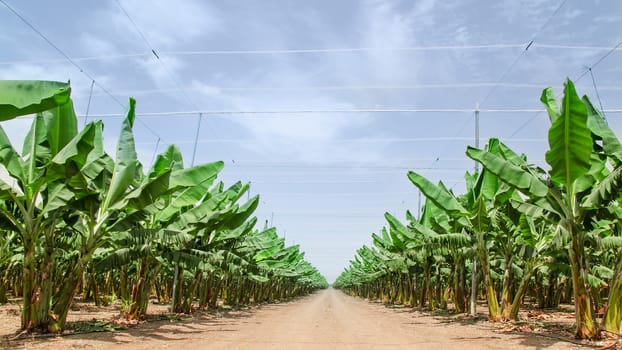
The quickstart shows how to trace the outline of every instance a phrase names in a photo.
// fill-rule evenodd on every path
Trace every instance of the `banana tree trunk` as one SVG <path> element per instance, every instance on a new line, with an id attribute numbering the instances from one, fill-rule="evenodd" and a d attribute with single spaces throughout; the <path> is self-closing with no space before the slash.
<path id="1" fill-rule="evenodd" d="M 68 271 L 61 287 L 55 295 L 56 301 L 53 306 L 53 316 L 50 317 L 48 328 L 48 332 L 58 333 L 63 331 L 66 323 L 67 316 L 77 290 L 81 282 L 81 277 L 86 269 L 86 266 L 91 259 L 94 249 L 89 249 L 88 251 L 83 253 L 78 259 L 72 270 Z"/>
<path id="2" fill-rule="evenodd" d="M 7 291 L 7 287 L 6 280 L 5 278 L 0 278 L 0 304 L 3 304 L 7 303 L 8 299 L 6 295 Z"/>
<path id="3" fill-rule="evenodd" d="M 177 265 L 175 275 L 174 273 L 173 289 L 171 297 L 171 308 L 172 306 L 171 312 L 176 313 L 183 312 L 182 307 L 182 300 L 181 300 L 183 285 L 183 277 L 184 271 L 183 267 Z"/>
<path id="4" fill-rule="evenodd" d="M 45 249 L 42 255 L 42 261 L 37 264 L 36 251 L 36 243 L 32 235 L 25 237 L 24 244 L 23 289 L 22 329 L 31 332 L 35 331 L 47 333 L 51 319 L 50 316 L 50 308 L 53 291 L 53 275 L 55 271 L 54 250 L 53 241 L 46 236 L 45 243 Z"/>
<path id="5" fill-rule="evenodd" d="M 510 319 L 510 302 L 509 304 L 510 296 L 510 292 L 511 286 L 513 282 L 512 275 L 512 266 L 514 257 L 511 253 L 505 255 L 505 265 L 503 281 L 503 286 L 501 302 L 502 306 L 503 319 L 506 320 Z"/>
<path id="6" fill-rule="evenodd" d="M 574 232 L 572 223 L 569 223 L 568 228 L 572 238 L 569 251 L 571 267 L 577 329 L 575 336 L 580 339 L 594 339 L 599 337 L 599 333 L 593 318 L 590 295 L 587 286 L 587 275 L 583 243 L 583 236 L 581 232 Z"/>
<path id="7" fill-rule="evenodd" d="M 526 291 L 530 280 L 533 276 L 537 268 L 535 261 L 531 260 L 526 263 L 525 270 L 522 277 L 518 288 L 514 296 L 513 300 L 508 317 L 511 321 L 512 320 L 518 321 L 518 313 L 520 309 L 524 295 Z"/>
<path id="8" fill-rule="evenodd" d="M 454 255 L 454 263 L 452 266 L 453 271 L 452 275 L 453 279 L 453 301 L 455 309 L 457 313 L 462 313 L 466 311 L 464 288 L 463 289 L 464 281 L 464 260 L 458 258 L 457 260 Z"/>
<path id="9" fill-rule="evenodd" d="M 471 284 L 469 304 L 470 308 L 470 312 L 471 316 L 476 316 L 477 312 L 477 291 L 478 283 L 477 262 L 477 258 L 474 257 L 472 262 L 471 277 Z"/>
<path id="10" fill-rule="evenodd" d="M 217 276 L 214 280 L 211 289 L 211 297 L 209 303 L 209 308 L 213 309 L 217 308 L 218 304 L 218 299 L 220 292 L 222 282 L 220 277 Z"/>
<path id="11" fill-rule="evenodd" d="M 498 321 L 500 318 L 499 305 L 495 289 L 494 288 L 494 283 L 490 271 L 489 258 L 488 253 L 484 239 L 482 233 L 478 233 L 478 241 L 477 252 L 480 258 L 481 270 L 484 277 L 489 313 L 488 317 L 490 321 Z"/>
<path id="12" fill-rule="evenodd" d="M 36 272 L 35 247 L 34 240 L 30 237 L 24 237 L 24 250 L 23 273 L 23 293 L 22 291 L 23 302 L 21 322 L 21 329 L 31 331 L 36 328 L 40 328 L 40 323 L 36 316 L 36 302 L 37 298 L 35 289 L 36 283 Z"/>
<path id="13" fill-rule="evenodd" d="M 622 304 L 622 252 L 618 259 L 618 263 L 610 285 L 610 289 L 608 299 L 608 304 L 603 321 L 603 328 L 609 332 L 616 334 L 622 334 L 620 327 L 621 326 Z"/>
<path id="14" fill-rule="evenodd" d="M 420 295 L 420 307 L 425 307 L 426 303 L 426 299 L 427 299 L 429 295 L 430 281 L 430 267 L 429 263 L 426 258 L 424 261 L 423 274 L 424 280 Z"/>

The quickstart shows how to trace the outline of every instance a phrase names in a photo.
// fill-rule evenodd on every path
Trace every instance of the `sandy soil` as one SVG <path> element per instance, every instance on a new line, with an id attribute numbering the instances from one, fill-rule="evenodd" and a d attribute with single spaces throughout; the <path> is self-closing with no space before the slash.
<path id="1" fill-rule="evenodd" d="M 408 308 L 392 308 L 347 296 L 339 291 L 328 289 L 289 303 L 267 305 L 247 310 L 232 310 L 225 313 L 196 315 L 191 321 L 151 321 L 122 331 L 81 334 L 66 336 L 10 340 L 4 328 L 4 339 L 0 347 L 15 349 L 230 349 L 460 349 L 576 349 L 582 346 L 565 339 L 531 333 L 510 333 L 488 326 L 485 322 L 474 323 L 470 320 L 448 322 L 448 318 L 415 312 Z M 2 315 L 3 322 L 8 322 L 6 315 Z"/>

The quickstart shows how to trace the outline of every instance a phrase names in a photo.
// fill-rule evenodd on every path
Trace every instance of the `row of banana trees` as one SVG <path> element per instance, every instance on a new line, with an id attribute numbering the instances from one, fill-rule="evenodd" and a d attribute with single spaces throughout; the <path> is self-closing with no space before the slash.
<path id="1" fill-rule="evenodd" d="M 450 301 L 458 312 L 466 312 L 469 304 L 480 296 L 486 298 L 490 320 L 517 320 L 519 310 L 526 300 L 533 301 L 541 307 L 556 307 L 562 302 L 574 303 L 576 316 L 576 337 L 586 339 L 598 338 L 602 329 L 620 335 L 622 300 L 622 145 L 601 114 L 586 97 L 579 98 L 572 82 L 568 79 L 560 107 L 551 88 L 544 89 L 541 99 L 548 112 L 551 123 L 548 135 L 550 149 L 546 153 L 546 160 L 551 169 L 546 170 L 529 163 L 524 155 L 519 155 L 497 139 L 490 139 L 484 149 L 468 147 L 466 155 L 481 164 L 482 170 L 474 174 L 466 174 L 466 192 L 458 196 L 441 183 L 435 184 L 415 172 L 409 172 L 408 177 L 427 199 L 419 218 L 407 211 L 405 224 L 389 214 L 385 214 L 388 224 L 379 235 L 373 233 L 373 246 L 359 249 L 349 267 L 337 278 L 335 286 L 353 295 L 420 307 L 445 308 Z"/>
<path id="2" fill-rule="evenodd" d="M 0 120 L 7 120 L 24 115 L 35 115 L 20 153 L 10 142 L 0 127 L 0 302 L 6 302 L 8 294 L 21 299 L 21 328 L 30 332 L 61 332 L 65 327 L 70 306 L 77 296 L 92 300 L 98 304 L 117 297 L 122 300 L 122 312 L 128 319 L 144 317 L 151 297 L 157 297 L 160 302 L 171 302 L 172 312 L 189 312 L 194 308 L 216 307 L 220 301 L 232 305 L 273 301 L 302 295 L 327 286 L 325 279 L 306 261 L 298 246 L 287 246 L 272 227 L 255 228 L 257 219 L 253 215 L 260 198 L 246 196 L 249 186 L 240 182 L 227 187 L 215 179 L 224 166 L 222 161 L 184 168 L 181 151 L 173 144 L 156 157 L 149 171 L 145 172 L 137 157 L 134 140 L 135 100 L 129 99 L 129 108 L 122 123 L 115 155 L 108 155 L 104 149 L 102 121 L 92 121 L 79 131 L 68 83 L 41 81 L 0 81 Z"/>

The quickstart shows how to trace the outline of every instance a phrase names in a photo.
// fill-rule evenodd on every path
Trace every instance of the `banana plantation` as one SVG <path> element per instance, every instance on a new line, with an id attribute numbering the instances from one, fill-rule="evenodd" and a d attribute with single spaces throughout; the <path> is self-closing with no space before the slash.
<path id="1" fill-rule="evenodd" d="M 572 81 L 567 80 L 560 106 L 551 88 L 544 89 L 541 98 L 551 123 L 548 135 L 549 149 L 546 153 L 547 170 L 530 164 L 528 159 L 496 139 L 490 139 L 483 149 L 468 147 L 465 154 L 477 163 L 480 171 L 465 174 L 467 190 L 463 195 L 456 195 L 442 183 L 435 184 L 416 172 L 409 172 L 408 177 L 426 199 L 419 216 L 406 211 L 404 222 L 386 212 L 386 225 L 379 234 L 372 234 L 373 245 L 360 248 L 348 267 L 337 279 L 335 286 L 352 295 L 415 307 L 452 308 L 458 313 L 475 312 L 477 299 L 486 299 L 489 321 L 517 320 L 521 309 L 526 303 L 541 308 L 554 308 L 563 303 L 574 304 L 576 319 L 576 337 L 586 339 L 598 338 L 603 331 L 619 335 L 622 309 L 622 200 L 620 196 L 622 184 L 622 145 L 600 112 L 587 97 L 579 98 Z"/>
<path id="2" fill-rule="evenodd" d="M 170 303 L 173 313 L 188 313 L 196 309 L 216 308 L 220 303 L 235 305 L 276 301 L 307 294 L 316 289 L 327 287 L 326 280 L 308 263 L 297 245 L 287 247 L 274 228 L 259 224 L 253 214 L 259 203 L 258 196 L 248 197 L 249 184 L 240 183 L 226 184 L 216 180 L 225 163 L 217 162 L 185 167 L 179 148 L 172 144 L 149 165 L 139 163 L 134 140 L 135 100 L 131 99 L 121 127 L 115 154 L 108 154 L 104 148 L 102 121 L 93 121 L 79 129 L 70 94 L 69 83 L 42 81 L 0 81 L 0 121 L 31 114 L 33 122 L 21 148 L 13 146 L 4 131 L 0 130 L 0 304 L 10 298 L 21 302 L 21 329 L 30 332 L 63 332 L 71 304 L 77 298 L 99 304 L 112 300 L 121 302 L 122 317 L 137 319 L 144 317 L 151 302 Z M 577 262 L 578 272 L 586 273 L 587 264 L 597 258 L 601 265 L 591 265 L 603 274 L 612 273 L 605 266 L 616 257 L 609 251 L 597 250 L 596 246 L 610 243 L 605 237 L 615 233 L 615 205 L 598 211 L 599 221 L 584 221 L 592 229 L 568 233 L 582 239 L 573 238 L 582 253 L 585 239 L 590 239 L 589 244 Z M 614 162 L 607 152 L 608 142 L 604 150 L 599 148 L 590 156 L 594 165 L 589 173 L 595 180 L 592 206 L 608 199 L 615 188 L 615 179 L 607 180 L 604 161 Z M 541 220 L 534 220 L 533 225 L 541 225 Z"/>

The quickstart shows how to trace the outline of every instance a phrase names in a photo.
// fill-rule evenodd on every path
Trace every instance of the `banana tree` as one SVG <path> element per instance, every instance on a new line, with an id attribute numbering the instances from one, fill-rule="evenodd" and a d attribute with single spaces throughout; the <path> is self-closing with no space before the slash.
<path id="1" fill-rule="evenodd" d="M 471 238 L 459 223 L 460 218 L 448 215 L 444 210 L 438 207 L 431 201 L 425 200 L 421 217 L 418 221 L 407 211 L 407 217 L 409 221 L 409 229 L 419 234 L 427 241 L 436 245 L 436 249 L 441 248 L 448 249 L 444 255 L 449 265 L 449 276 L 451 280 L 451 286 L 447 289 L 453 301 L 456 312 L 461 313 L 466 310 L 467 299 L 465 295 L 466 285 L 465 287 L 466 261 L 474 255 Z"/>
<path id="2" fill-rule="evenodd" d="M 519 248 L 517 254 L 523 262 L 522 275 L 507 315 L 507 319 L 518 321 L 518 313 L 530 281 L 534 274 L 549 261 L 549 257 L 546 253 L 553 241 L 555 231 L 548 222 L 529 216 L 522 214 L 516 229 L 520 232 L 515 243 Z"/>
<path id="3" fill-rule="evenodd" d="M 81 192 L 80 169 L 89 163 L 88 155 L 94 149 L 94 140 L 101 127 L 101 123 L 90 123 L 78 134 L 76 117 L 69 97 L 70 89 L 68 84 L 51 82 L 7 81 L 0 83 L 0 119 L 4 120 L 29 113 L 36 113 L 29 131 L 25 138 L 22 156 L 13 148 L 4 131 L 0 128 L 0 197 L 6 202 L 0 208 L 3 225 L 8 229 L 18 233 L 23 247 L 23 288 L 22 329 L 29 331 L 48 331 L 48 325 L 54 321 L 54 313 L 50 311 L 56 288 L 53 284 L 56 271 L 55 243 L 58 236 L 68 231 L 67 225 L 62 225 L 64 216 L 68 215 L 69 205 L 75 201 L 77 193 Z M 43 249 L 37 249 L 42 242 Z"/>
<path id="4" fill-rule="evenodd" d="M 547 180 L 490 152 L 469 147 L 466 153 L 469 157 L 481 163 L 485 168 L 499 177 L 499 179 L 530 197 L 529 201 L 516 204 L 519 209 L 528 214 L 544 210 L 570 239 L 569 256 L 570 257 L 577 325 L 576 337 L 592 339 L 600 335 L 593 316 L 588 284 L 588 274 L 589 268 L 585 253 L 585 240 L 590 227 L 586 225 L 586 218 L 597 212 L 603 204 L 619 197 L 622 169 L 618 164 L 610 172 L 606 166 L 609 158 L 619 160 L 619 143 L 611 131 L 603 133 L 607 128 L 597 113 L 588 113 L 591 105 L 587 99 L 581 100 L 578 96 L 572 82 L 568 80 L 565 85 L 565 92 L 561 108 L 557 104 L 551 88 L 545 89 L 541 99 L 548 111 L 552 124 L 549 133 L 549 150 L 546 154 L 546 159 L 551 167 Z"/>
<path id="5" fill-rule="evenodd" d="M 609 255 L 607 267 L 612 267 L 610 270 L 611 276 L 608 283 L 609 290 L 607 299 L 607 303 L 602 323 L 603 329 L 614 334 L 619 334 L 620 330 L 622 315 L 622 237 L 621 233 L 622 221 L 622 210 L 618 201 L 607 208 L 614 220 L 603 220 L 598 224 L 603 234 L 599 240 L 599 247 L 602 253 Z"/>
<path id="6" fill-rule="evenodd" d="M 438 207 L 443 209 L 450 215 L 455 216 L 459 224 L 468 231 L 473 233 L 473 243 L 479 259 L 485 281 L 486 294 L 488 302 L 489 318 L 492 322 L 500 319 L 499 304 L 490 269 L 490 260 L 486 237 L 491 232 L 488 211 L 491 205 L 484 196 L 485 191 L 481 191 L 473 196 L 473 200 L 469 204 L 470 210 L 464 207 L 453 194 L 446 189 L 442 184 L 438 186 L 435 185 L 421 175 L 411 171 L 408 176 L 412 183 L 419 188 L 424 195 Z"/>

